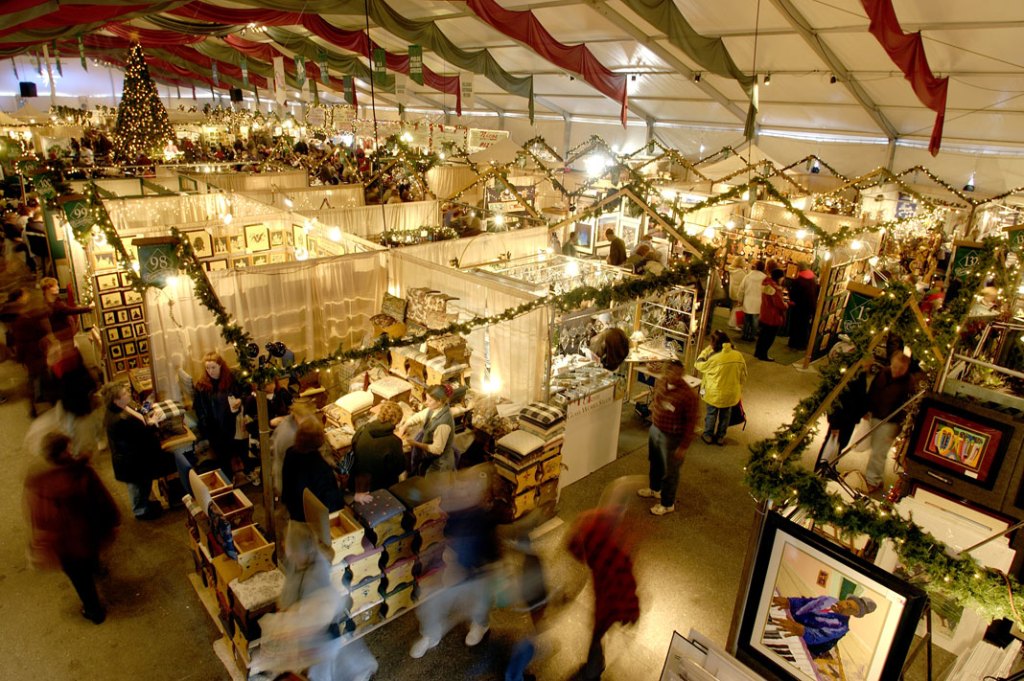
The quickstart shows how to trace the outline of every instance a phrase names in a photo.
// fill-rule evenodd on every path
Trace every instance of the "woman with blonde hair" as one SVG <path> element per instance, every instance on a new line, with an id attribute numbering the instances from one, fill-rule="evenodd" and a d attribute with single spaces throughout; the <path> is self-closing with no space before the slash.
<path id="1" fill-rule="evenodd" d="M 402 421 L 404 414 L 400 406 L 393 401 L 387 400 L 380 404 L 377 419 L 362 426 L 355 434 L 352 440 L 353 463 L 350 472 L 350 484 L 356 501 L 361 503 L 373 490 L 386 489 L 397 483 L 402 473 L 406 471 L 406 461 L 401 440 L 394 432 L 397 425 Z"/>

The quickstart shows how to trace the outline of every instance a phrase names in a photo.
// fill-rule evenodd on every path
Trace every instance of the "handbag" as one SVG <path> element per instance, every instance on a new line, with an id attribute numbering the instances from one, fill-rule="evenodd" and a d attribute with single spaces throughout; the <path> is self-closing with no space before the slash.
<path id="1" fill-rule="evenodd" d="M 746 418 L 745 411 L 742 404 L 740 400 L 730 411 L 729 427 L 742 424 L 744 431 L 747 419 Z"/>

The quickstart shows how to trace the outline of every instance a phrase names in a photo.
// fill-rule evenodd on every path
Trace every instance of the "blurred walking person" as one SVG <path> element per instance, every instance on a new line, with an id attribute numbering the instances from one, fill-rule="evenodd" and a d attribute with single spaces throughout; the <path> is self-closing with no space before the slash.
<path id="1" fill-rule="evenodd" d="M 99 567 L 100 551 L 113 540 L 115 529 L 120 522 L 120 514 L 111 495 L 86 459 L 75 459 L 71 454 L 69 437 L 59 433 L 51 433 L 43 438 L 44 461 L 35 463 L 26 478 L 24 494 L 24 508 L 30 527 L 29 557 L 34 567 L 42 569 L 62 568 L 82 601 L 82 616 L 98 625 L 104 621 L 107 613 L 98 596 L 94 576 Z"/>

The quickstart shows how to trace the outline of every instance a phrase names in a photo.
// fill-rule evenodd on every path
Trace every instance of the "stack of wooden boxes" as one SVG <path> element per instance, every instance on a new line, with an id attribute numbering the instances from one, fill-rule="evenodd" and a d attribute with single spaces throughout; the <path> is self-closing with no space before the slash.
<path id="1" fill-rule="evenodd" d="M 426 354 L 412 347 L 395 348 L 390 351 L 390 369 L 391 373 L 404 379 L 411 384 L 411 396 L 419 402 L 424 402 L 426 386 L 438 384 L 465 384 L 469 368 L 470 350 L 465 339 L 457 335 L 447 335 L 428 340 Z"/>
<path id="2" fill-rule="evenodd" d="M 523 408 L 519 418 L 519 428 L 497 440 L 493 457 L 500 481 L 499 501 L 503 504 L 502 510 L 504 518 L 509 521 L 517 519 L 536 507 L 555 502 L 557 498 L 565 417 L 564 413 L 556 407 L 537 402 Z"/>

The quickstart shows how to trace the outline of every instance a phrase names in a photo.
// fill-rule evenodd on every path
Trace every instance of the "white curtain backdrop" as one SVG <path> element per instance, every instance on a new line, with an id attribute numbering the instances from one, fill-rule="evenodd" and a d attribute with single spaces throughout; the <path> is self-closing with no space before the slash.
<path id="1" fill-rule="evenodd" d="M 372 327 L 368 319 L 378 311 L 387 283 L 387 260 L 385 250 L 242 270 L 228 270 L 208 273 L 214 289 L 232 316 L 262 348 L 269 341 L 282 341 L 295 353 L 297 360 L 323 358 L 343 344 L 345 349 L 360 343 Z M 223 341 L 211 313 L 196 300 L 190 278 L 182 277 L 176 287 L 147 293 L 147 313 L 150 326 L 152 359 L 158 389 L 162 396 L 180 397 L 175 370 L 179 365 L 192 375 L 198 372 L 202 355 L 209 351 L 220 351 L 231 364 L 235 362 L 234 351 Z"/>
<path id="2" fill-rule="evenodd" d="M 282 190 L 303 188 L 308 186 L 306 171 L 301 170 L 286 171 L 254 174 L 233 172 L 223 173 L 211 173 L 201 175 L 209 184 L 217 188 L 228 191 L 254 191 L 261 190 L 272 191 L 275 187 Z"/>
<path id="3" fill-rule="evenodd" d="M 529 229 L 493 233 L 487 232 L 471 237 L 434 242 L 402 247 L 402 252 L 439 265 L 449 265 L 453 259 L 458 259 L 461 268 L 495 260 L 505 253 L 511 252 L 511 258 L 533 255 L 547 247 L 548 233 L 545 227 Z"/>
<path id="4" fill-rule="evenodd" d="M 427 173 L 427 184 L 436 197 L 443 200 L 449 198 L 458 191 L 471 184 L 477 177 L 477 173 L 467 166 L 440 166 L 430 169 Z"/>
<path id="5" fill-rule="evenodd" d="M 309 211 L 300 211 L 305 217 L 317 219 L 322 225 L 339 227 L 342 231 L 365 238 L 378 235 L 386 230 L 408 230 L 417 229 L 423 226 L 438 226 L 440 222 L 439 209 L 437 200 L 396 204 L 391 204 Z"/>
<path id="6" fill-rule="evenodd" d="M 472 351 L 472 386 L 482 388 L 485 375 L 485 345 L 490 358 L 490 377 L 501 384 L 498 393 L 516 402 L 528 402 L 541 399 L 548 359 L 548 312 L 545 307 L 513 320 L 475 329 L 467 339 Z M 515 287 L 503 285 L 471 272 L 464 272 L 423 260 L 405 253 L 405 251 L 390 251 L 391 293 L 404 296 L 408 288 L 427 287 L 458 298 L 449 302 L 449 311 L 458 311 L 467 317 L 491 316 L 536 298 Z"/>
<path id="7" fill-rule="evenodd" d="M 159 227 L 165 232 L 169 232 L 169 227 L 187 223 L 220 221 L 221 216 L 230 211 L 234 221 L 258 222 L 257 217 L 262 218 L 268 214 L 285 219 L 283 211 L 277 211 L 265 204 L 239 195 L 230 196 L 223 193 L 211 193 L 122 199 L 108 199 L 103 202 L 114 225 L 119 231 L 124 230 L 132 231 L 152 227 Z"/>

